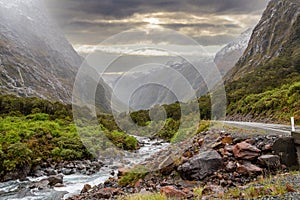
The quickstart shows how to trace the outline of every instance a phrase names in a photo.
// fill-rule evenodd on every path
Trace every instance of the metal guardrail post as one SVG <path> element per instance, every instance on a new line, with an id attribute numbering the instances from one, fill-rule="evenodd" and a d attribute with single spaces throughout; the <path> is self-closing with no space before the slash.
<path id="1" fill-rule="evenodd" d="M 292 132 L 295 132 L 295 126 L 294 117 L 291 117 L 291 120 Z"/>

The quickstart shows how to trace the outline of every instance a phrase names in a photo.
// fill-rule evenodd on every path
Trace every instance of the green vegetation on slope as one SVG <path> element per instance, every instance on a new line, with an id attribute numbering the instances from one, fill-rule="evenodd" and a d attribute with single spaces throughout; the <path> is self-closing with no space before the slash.
<path id="1" fill-rule="evenodd" d="M 65 105 L 61 103 L 57 102 L 52 102 L 45 100 L 44 100 L 37 98 L 26 98 L 11 96 L 7 95 L 3 96 L 0 95 L 0 115 L 3 116 L 25 116 L 31 114 L 38 113 L 42 113 L 49 114 L 50 119 L 63 118 L 64 118 L 69 121 L 70 121 L 72 117 L 72 113 L 71 106 L 69 105 Z"/>
<path id="2" fill-rule="evenodd" d="M 256 94 L 251 94 L 235 103 L 234 106 L 230 107 L 230 112 L 233 114 L 243 114 L 241 115 L 250 114 L 257 118 L 269 117 L 277 120 L 284 121 L 288 121 L 291 116 L 295 116 L 296 123 L 300 123 L 300 82 L 294 82 L 296 83 L 283 85 L 282 87 L 273 89 L 262 93 Z"/>
<path id="3" fill-rule="evenodd" d="M 68 160 L 87 159 L 91 159 L 91 154 L 86 150 L 77 134 L 75 125 L 62 119 L 50 120 L 48 114 L 36 113 L 38 114 L 31 114 L 26 116 L 14 117 L 0 117 L 0 145 L 3 153 L 0 160 L 0 168 L 2 173 L 13 171 L 27 165 L 31 166 L 37 164 L 41 161 L 45 161 L 49 158 L 56 160 Z"/>
<path id="4" fill-rule="evenodd" d="M 238 115 L 243 116 L 251 115 L 252 118 L 259 119 L 267 118 L 275 121 L 288 122 L 291 116 L 299 117 L 299 96 L 300 90 L 299 86 L 300 78 L 300 66 L 296 65 L 294 58 L 286 57 L 280 57 L 274 59 L 267 64 L 249 73 L 238 79 L 226 84 L 226 89 L 228 102 L 227 113 L 232 116 Z"/>
<path id="5" fill-rule="evenodd" d="M 53 103 L 35 98 L 20 98 L 12 96 L 0 96 L 0 177 L 9 172 L 24 168 L 26 166 L 33 167 L 40 163 L 50 159 L 54 161 L 67 160 L 73 160 L 92 159 L 93 157 L 83 144 L 78 134 L 77 129 L 72 120 L 71 107 L 58 103 Z M 100 124 L 98 128 L 92 127 L 83 127 L 81 131 L 88 133 L 92 137 L 99 137 L 100 132 L 97 130 L 101 130 L 110 141 L 117 147 L 127 150 L 134 150 L 138 148 L 138 143 L 135 138 L 117 130 L 109 131 L 105 126 Z M 106 126 L 115 126 L 110 124 L 106 121 Z"/>
<path id="6" fill-rule="evenodd" d="M 300 70 L 297 70 L 295 66 L 293 66 L 291 61 L 289 57 L 280 57 L 282 58 L 277 58 L 273 60 L 268 64 L 258 68 L 251 72 L 246 74 L 241 77 L 226 84 L 227 100 L 228 98 L 229 106 L 234 103 L 250 94 L 257 94 L 280 87 L 285 84 L 291 84 L 297 81 L 300 81 Z"/>

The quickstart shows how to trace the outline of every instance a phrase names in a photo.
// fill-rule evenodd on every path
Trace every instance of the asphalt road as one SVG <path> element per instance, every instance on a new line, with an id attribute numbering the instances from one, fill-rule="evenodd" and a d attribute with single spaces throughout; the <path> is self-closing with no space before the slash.
<path id="1" fill-rule="evenodd" d="M 276 124 L 271 124 L 252 122 L 247 122 L 229 121 L 225 121 L 224 124 L 232 125 L 238 127 L 256 129 L 263 130 L 267 132 L 272 133 L 286 135 L 290 135 L 292 130 L 291 126 Z M 300 127 L 296 127 L 296 131 L 300 131 Z"/>

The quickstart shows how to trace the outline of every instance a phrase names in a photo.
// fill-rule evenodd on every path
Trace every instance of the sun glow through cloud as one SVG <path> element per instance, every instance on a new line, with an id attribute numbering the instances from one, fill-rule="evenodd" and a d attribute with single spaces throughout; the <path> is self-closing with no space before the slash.
<path id="1" fill-rule="evenodd" d="M 156 18 L 146 18 L 142 21 L 147 22 L 151 25 L 159 25 L 160 24 L 160 20 Z"/>

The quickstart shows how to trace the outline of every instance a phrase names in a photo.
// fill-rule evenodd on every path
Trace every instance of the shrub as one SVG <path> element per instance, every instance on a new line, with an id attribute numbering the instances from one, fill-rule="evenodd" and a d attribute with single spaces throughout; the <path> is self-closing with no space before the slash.
<path id="1" fill-rule="evenodd" d="M 159 131 L 157 136 L 160 138 L 164 139 L 168 141 L 170 141 L 174 136 L 178 130 L 180 125 L 180 122 L 175 120 L 171 118 L 168 118 L 165 123 L 164 127 Z"/>
<path id="2" fill-rule="evenodd" d="M 127 185 L 133 186 L 139 179 L 143 179 L 148 173 L 146 169 L 142 166 L 135 166 L 131 171 L 127 173 L 123 176 L 119 178 L 118 183 L 121 186 L 129 186 Z"/>
<path id="3" fill-rule="evenodd" d="M 34 113 L 36 114 L 31 114 L 27 116 L 26 115 L 26 119 L 30 119 L 34 121 L 44 121 L 49 120 L 49 115 L 44 113 Z"/>
<path id="4" fill-rule="evenodd" d="M 137 149 L 138 145 L 138 142 L 135 137 L 127 135 L 128 134 L 121 132 L 115 131 L 113 132 L 106 132 L 106 135 L 111 142 L 119 148 L 121 148 L 127 150 L 133 150 Z"/>
<path id="5" fill-rule="evenodd" d="M 170 141 L 173 143 L 177 143 L 185 140 L 194 136 L 195 132 L 195 128 L 193 127 L 189 127 L 191 128 L 187 128 L 181 129 L 175 133 L 175 134 Z"/>
<path id="6" fill-rule="evenodd" d="M 6 152 L 4 152 L 3 167 L 4 170 L 7 171 L 12 171 L 16 169 L 17 167 L 21 168 L 22 166 L 30 164 L 32 153 L 32 151 L 26 146 L 28 145 L 19 142 L 18 143 L 12 144 L 7 148 Z"/>

